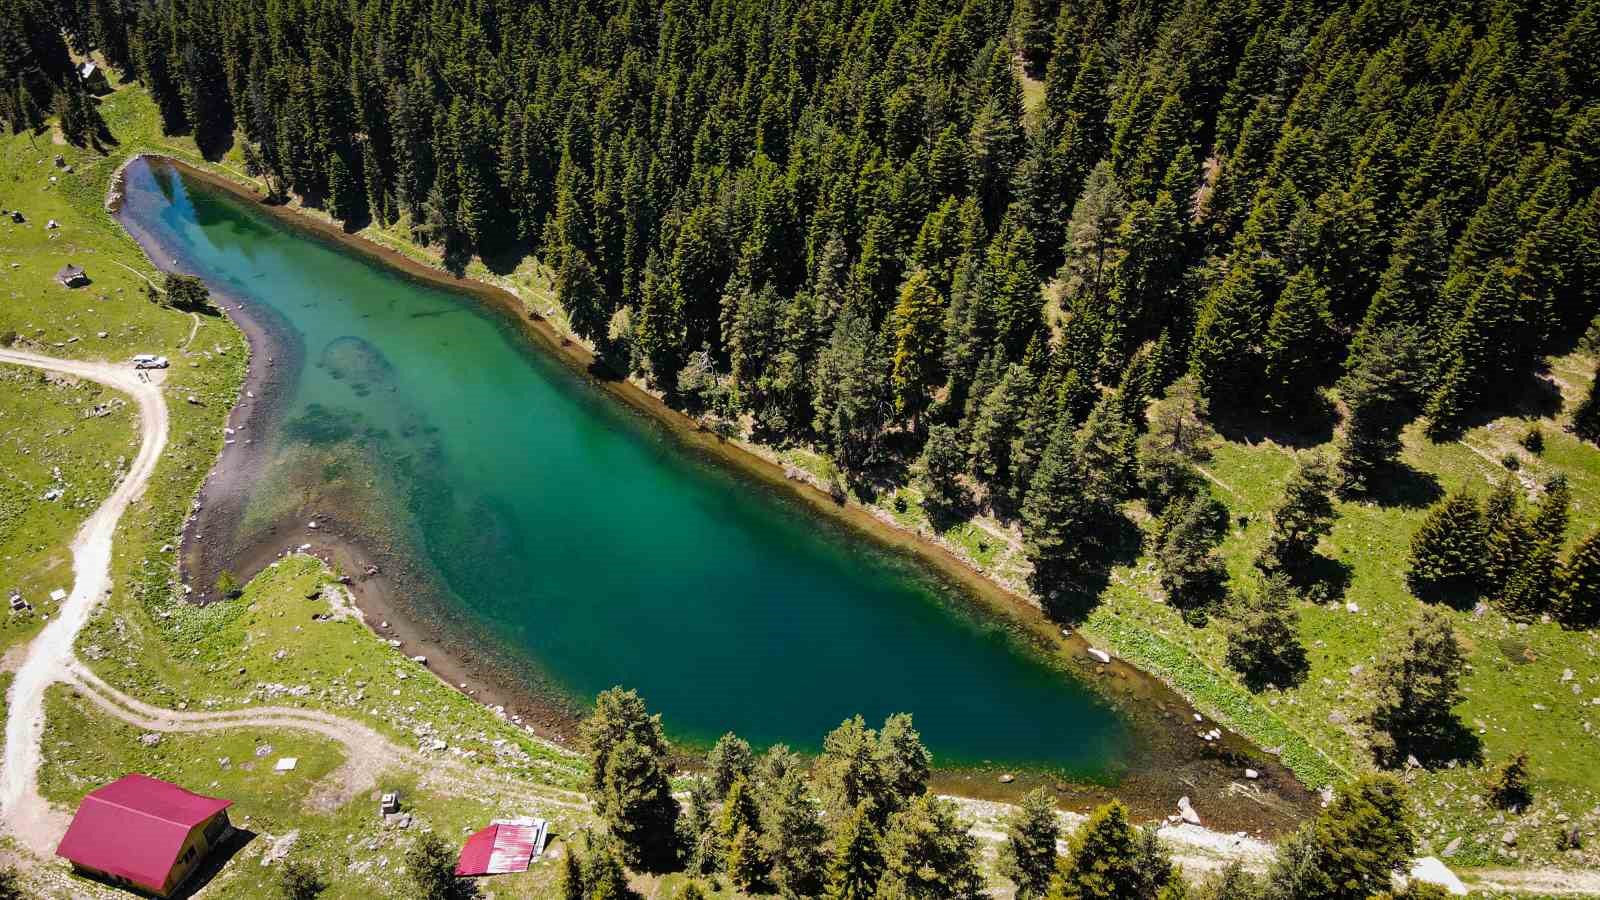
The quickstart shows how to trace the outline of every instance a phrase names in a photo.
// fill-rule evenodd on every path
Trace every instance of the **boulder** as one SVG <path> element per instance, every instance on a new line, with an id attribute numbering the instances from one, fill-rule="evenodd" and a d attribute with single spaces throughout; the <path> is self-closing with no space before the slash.
<path id="1" fill-rule="evenodd" d="M 1178 804 L 1179 814 L 1183 821 L 1189 824 L 1198 826 L 1202 824 L 1200 817 L 1193 807 L 1188 796 L 1184 796 L 1179 799 Z"/>
<path id="2" fill-rule="evenodd" d="M 1412 866 L 1409 877 L 1412 882 L 1421 882 L 1435 885 L 1442 888 L 1452 896 L 1466 896 L 1468 892 L 1467 888 L 1455 874 L 1437 858 L 1429 856 L 1416 859 Z"/>

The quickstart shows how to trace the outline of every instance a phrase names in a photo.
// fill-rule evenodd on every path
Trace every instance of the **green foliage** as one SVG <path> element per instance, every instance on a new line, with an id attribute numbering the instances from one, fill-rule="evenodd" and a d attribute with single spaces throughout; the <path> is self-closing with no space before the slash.
<path id="1" fill-rule="evenodd" d="M 280 877 L 282 893 L 286 900 L 314 900 L 327 889 L 328 885 L 314 866 L 298 857 L 291 857 L 284 862 Z M 4 897 L 4 891 L 0 889 L 0 897 Z"/>
<path id="2" fill-rule="evenodd" d="M 406 870 L 419 900 L 468 900 L 479 896 L 476 886 L 469 880 L 455 877 L 456 851 L 436 833 L 428 832 L 419 836 L 411 848 L 405 854 Z"/>
<path id="3" fill-rule="evenodd" d="M 219 596 L 225 599 L 237 598 L 242 592 L 242 587 L 237 578 L 230 572 L 223 569 L 218 575 L 214 586 Z"/>
<path id="4" fill-rule="evenodd" d="M 636 692 L 613 688 L 600 694 L 590 717 L 583 724 L 581 733 L 588 750 L 591 769 L 589 791 L 598 812 L 620 844 L 620 850 L 629 866 L 648 868 L 665 867 L 675 861 L 677 854 L 676 825 L 679 814 L 678 803 L 671 795 L 667 772 L 668 747 L 658 716 L 650 716 Z"/>
<path id="5" fill-rule="evenodd" d="M 1432 507 L 1411 542 L 1410 564 L 1406 576 L 1407 584 L 1416 595 L 1426 600 L 1440 600 L 1459 606 L 1469 605 L 1476 597 L 1484 577 L 1485 527 L 1483 509 L 1476 496 L 1456 492 Z"/>
<path id="6" fill-rule="evenodd" d="M 1227 575 L 1222 559 L 1214 550 L 1225 536 L 1228 516 L 1226 508 L 1204 492 L 1170 502 L 1163 511 L 1153 538 L 1152 554 L 1160 568 L 1159 581 L 1169 603 L 1183 612 L 1185 619 L 1195 624 L 1204 624 L 1209 611 L 1224 591 Z"/>
<path id="7" fill-rule="evenodd" d="M 1266 897 L 1292 897 L 1298 900 L 1365 900 L 1390 886 L 1392 875 L 1410 863 L 1415 843 L 1406 806 L 1404 785 L 1390 775 L 1367 776 L 1339 790 L 1331 803 L 1280 846 L 1278 857 L 1268 873 Z"/>
<path id="8" fill-rule="evenodd" d="M 760 815 L 761 829 L 761 852 L 771 864 L 771 880 L 780 891 L 793 896 L 816 896 L 821 888 L 824 866 L 823 844 L 825 833 L 805 775 L 797 768 L 792 768 L 782 774 L 764 773 L 763 777 L 766 787 Z"/>
<path id="9" fill-rule="evenodd" d="M 1530 806 L 1533 800 L 1529 776 L 1529 758 L 1526 750 L 1517 752 L 1495 769 L 1490 778 L 1487 792 L 1490 803 L 1500 810 L 1521 811 Z"/>
<path id="10" fill-rule="evenodd" d="M 214 309 L 208 288 L 199 278 L 175 273 L 167 273 L 163 287 L 165 302 L 173 308 L 187 312 L 206 312 Z"/>
<path id="11" fill-rule="evenodd" d="M 961 820 L 953 803 L 923 793 L 893 816 L 883 839 L 884 881 L 880 889 L 888 895 L 931 900 L 963 900 L 982 896 L 984 879 L 979 869 L 979 851 L 977 838 L 971 834 L 971 824 Z"/>
<path id="12" fill-rule="evenodd" d="M 1113 801 L 1098 808 L 1071 837 L 1069 853 L 1060 863 L 1049 893 L 1051 900 L 1124 900 L 1128 898 L 1149 898 L 1140 889 L 1146 885 L 1138 848 L 1139 834 L 1129 823 L 1127 810 L 1119 801 Z"/>
<path id="13" fill-rule="evenodd" d="M 1333 476 L 1326 458 L 1317 452 L 1302 456 L 1285 486 L 1283 496 L 1271 512 L 1271 527 L 1268 538 L 1257 563 L 1266 573 L 1283 572 L 1293 575 L 1304 571 L 1312 563 L 1318 541 L 1331 530 L 1334 517 L 1332 502 Z"/>
<path id="14" fill-rule="evenodd" d="M 825 886 L 825 896 L 833 900 L 868 900 L 875 896 L 883 871 L 884 865 L 881 848 L 881 834 L 867 802 L 863 802 L 853 810 L 846 810 L 834 828 L 832 837 L 833 855 L 828 865 Z"/>
<path id="15" fill-rule="evenodd" d="M 1600 623 L 1600 531 L 1587 536 L 1574 550 L 1566 563 L 1560 567 L 1557 580 L 1557 615 L 1565 625 L 1575 628 L 1590 628 Z"/>
<path id="16" fill-rule="evenodd" d="M 965 471 L 965 457 L 958 442 L 956 429 L 946 425 L 932 425 L 917 466 L 924 485 L 925 503 L 932 512 L 941 515 L 952 515 L 966 505 L 968 498 L 966 490 L 959 480 Z"/>
<path id="17" fill-rule="evenodd" d="M 1401 641 L 1374 664 L 1370 681 L 1375 703 L 1363 719 L 1371 732 L 1372 753 L 1381 765 L 1397 766 L 1413 753 L 1421 759 L 1434 759 L 1458 749 L 1460 725 L 1453 710 L 1461 698 L 1459 684 L 1466 662 L 1448 615 L 1428 607 L 1409 628 Z"/>
<path id="18" fill-rule="evenodd" d="M 1258 592 L 1242 595 L 1235 600 L 1227 636 L 1226 664 L 1241 675 L 1249 689 L 1259 692 L 1270 686 L 1285 689 L 1298 685 L 1304 678 L 1309 668 L 1306 652 L 1298 633 L 1299 617 L 1293 606 L 1295 597 L 1292 585 L 1282 574 L 1268 577 Z"/>
<path id="19" fill-rule="evenodd" d="M 1336 388 L 1344 409 L 1344 417 L 1336 440 L 1337 466 L 1341 492 L 1355 494 L 1369 490 L 1374 478 L 1385 468 L 1396 464 L 1401 448 L 1400 436 L 1412 392 L 1417 353 L 1415 331 L 1397 327 L 1382 331 L 1370 340 L 1347 375 L 1340 379 Z"/>
<path id="20" fill-rule="evenodd" d="M 740 738 L 732 732 L 728 732 L 718 739 L 706 759 L 706 765 L 710 775 L 710 787 L 716 796 L 725 797 L 741 777 L 748 780 L 754 777 L 755 758 L 748 742 Z"/>
<path id="21" fill-rule="evenodd" d="M 1037 788 L 1026 795 L 1020 808 L 1007 822 L 1005 843 L 1001 848 L 1000 871 L 1015 884 L 1019 900 L 1036 900 L 1046 895 L 1055 869 L 1057 839 L 1060 831 L 1052 794 L 1046 788 Z"/>

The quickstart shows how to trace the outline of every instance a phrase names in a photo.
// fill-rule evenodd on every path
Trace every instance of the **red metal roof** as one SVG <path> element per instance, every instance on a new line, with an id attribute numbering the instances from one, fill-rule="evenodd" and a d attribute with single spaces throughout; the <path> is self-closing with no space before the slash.
<path id="1" fill-rule="evenodd" d="M 232 805 L 232 801 L 199 795 L 164 781 L 133 772 L 86 795 L 55 853 L 77 864 L 126 879 L 156 892 L 162 890 L 190 831 L 216 813 Z"/>
<path id="2" fill-rule="evenodd" d="M 537 828 L 529 825 L 493 824 L 477 832 L 467 840 L 462 850 L 455 874 L 459 876 L 476 876 L 523 872 L 529 868 L 537 835 Z"/>

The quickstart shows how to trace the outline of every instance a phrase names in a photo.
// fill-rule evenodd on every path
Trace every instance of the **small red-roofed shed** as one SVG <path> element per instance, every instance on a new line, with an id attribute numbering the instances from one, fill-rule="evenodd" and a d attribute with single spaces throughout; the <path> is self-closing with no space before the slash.
<path id="1" fill-rule="evenodd" d="M 528 869 L 535 854 L 542 850 L 542 834 L 546 823 L 535 819 L 531 824 L 504 822 L 496 822 L 472 835 L 463 846 L 455 872 L 456 876 L 471 877 L 523 872 Z"/>
<path id="2" fill-rule="evenodd" d="M 133 773 L 86 794 L 56 852 L 77 869 L 115 883 L 167 897 L 177 891 L 211 851 L 233 831 L 226 811 L 233 801 L 203 796 L 150 776 Z"/>

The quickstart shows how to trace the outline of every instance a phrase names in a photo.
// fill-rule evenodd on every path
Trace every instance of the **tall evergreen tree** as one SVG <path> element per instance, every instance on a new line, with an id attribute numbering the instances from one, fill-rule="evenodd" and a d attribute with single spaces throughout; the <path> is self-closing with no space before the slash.
<path id="1" fill-rule="evenodd" d="M 1007 839 L 1001 850 L 1001 870 L 1016 886 L 1018 900 L 1036 900 L 1045 896 L 1049 888 L 1057 859 L 1056 844 L 1060 829 L 1052 796 L 1046 788 L 1037 788 L 1026 795 L 1021 806 L 1007 823 Z"/>
<path id="2" fill-rule="evenodd" d="M 1280 571 L 1293 574 L 1302 572 L 1312 563 L 1318 541 L 1332 530 L 1334 515 L 1331 497 L 1334 485 L 1331 470 L 1325 457 L 1317 453 L 1302 455 L 1285 486 L 1283 495 L 1270 514 L 1270 528 L 1267 541 L 1257 560 L 1257 565 L 1269 573 Z"/>
<path id="3" fill-rule="evenodd" d="M 1430 509 L 1421 527 L 1412 538 L 1409 567 L 1405 577 L 1412 592 L 1424 599 L 1448 602 L 1458 606 L 1466 605 L 1476 598 L 1484 580 L 1485 528 L 1482 506 L 1475 496 L 1459 492 L 1451 495 Z"/>
<path id="4" fill-rule="evenodd" d="M 1294 592 L 1287 578 L 1280 574 L 1265 579 L 1260 591 L 1237 598 L 1227 638 L 1226 664 L 1240 674 L 1252 691 L 1260 691 L 1271 685 L 1283 690 L 1296 686 L 1304 679 L 1309 667 L 1306 652 L 1298 633 L 1298 615 L 1293 606 Z"/>
<path id="5" fill-rule="evenodd" d="M 1400 642 L 1381 656 L 1372 670 L 1371 685 L 1375 698 L 1374 707 L 1363 717 L 1372 734 L 1371 743 L 1374 756 L 1383 765 L 1396 766 L 1411 754 L 1430 760 L 1453 750 L 1459 724 L 1452 709 L 1461 699 L 1459 684 L 1465 660 L 1448 615 L 1428 607 L 1408 628 Z"/>

